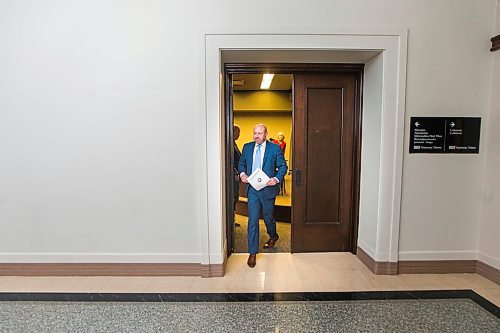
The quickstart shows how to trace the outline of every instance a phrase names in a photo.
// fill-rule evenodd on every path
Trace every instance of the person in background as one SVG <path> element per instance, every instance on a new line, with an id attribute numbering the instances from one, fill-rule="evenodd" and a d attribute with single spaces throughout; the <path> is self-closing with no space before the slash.
<path id="1" fill-rule="evenodd" d="M 285 153 L 286 147 L 286 143 L 284 140 L 285 137 L 283 132 L 278 132 L 277 135 L 278 139 L 271 140 L 273 141 L 271 142 L 278 144 L 284 155 Z M 280 194 L 282 195 L 286 195 L 285 179 L 284 181 L 280 183 Z"/>
<path id="2" fill-rule="evenodd" d="M 267 128 L 264 124 L 259 124 L 254 127 L 253 132 L 253 141 L 245 144 L 243 147 L 238 167 L 240 174 L 241 181 L 248 184 L 248 175 L 250 175 L 259 168 L 270 178 L 265 187 L 258 191 L 250 185 L 247 185 L 248 211 L 248 248 L 249 256 L 246 264 L 251 268 L 255 267 L 256 263 L 256 256 L 259 250 L 259 218 L 261 210 L 263 216 L 267 232 L 270 238 L 264 245 L 263 249 L 273 248 L 279 237 L 276 231 L 276 222 L 274 218 L 274 206 L 276 197 L 279 193 L 280 189 L 279 183 L 282 182 L 288 168 L 282 151 L 279 146 L 266 139 L 268 133 Z"/>
<path id="3" fill-rule="evenodd" d="M 286 143 L 284 140 L 285 137 L 283 132 L 278 132 L 277 135 L 278 139 L 276 139 L 272 140 L 272 142 L 279 145 L 281 150 L 282 150 L 283 154 L 285 154 L 286 147 Z"/>
<path id="4" fill-rule="evenodd" d="M 241 154 L 241 152 L 238 147 L 236 142 L 240 135 L 240 128 L 237 124 L 233 124 L 233 133 L 234 145 L 233 152 L 234 162 L 233 167 L 234 171 L 233 188 L 233 210 L 235 213 L 237 203 L 239 199 L 240 178 L 238 170 L 238 166 Z M 235 222 L 235 227 L 240 227 L 240 224 Z"/>

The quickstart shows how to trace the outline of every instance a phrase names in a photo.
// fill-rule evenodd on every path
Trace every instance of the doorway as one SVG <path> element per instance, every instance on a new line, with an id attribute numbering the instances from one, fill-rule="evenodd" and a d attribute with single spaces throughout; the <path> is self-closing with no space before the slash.
<path id="1" fill-rule="evenodd" d="M 290 75 L 294 83 L 289 93 L 291 105 L 291 127 L 289 139 L 289 178 L 285 180 L 285 191 L 291 194 L 290 225 L 291 232 L 290 245 L 290 252 L 312 252 L 339 251 L 355 253 L 357 246 L 361 127 L 361 92 L 363 72 L 363 64 L 225 64 L 226 106 L 225 110 L 226 140 L 226 185 L 231 181 L 229 175 L 233 175 L 234 160 L 232 156 L 233 142 L 233 125 L 238 117 L 234 102 L 235 84 L 241 84 L 242 75 L 262 77 L 262 73 L 274 73 L 280 75 Z M 226 234 L 228 242 L 228 256 L 234 251 L 235 229 L 232 200 L 234 193 L 230 186 L 226 186 L 227 213 Z M 238 202 L 238 207 L 245 204 Z"/>
<path id="2" fill-rule="evenodd" d="M 289 169 L 291 168 L 292 132 L 292 87 L 293 75 L 284 73 L 273 74 L 269 87 L 262 87 L 263 74 L 238 73 L 232 75 L 231 84 L 231 99 L 233 122 L 233 138 L 232 143 L 235 150 L 233 161 L 233 168 L 237 169 L 238 152 L 240 152 L 244 144 L 253 140 L 252 132 L 255 125 L 262 123 L 266 125 L 268 131 L 267 140 L 279 145 Z M 275 247 L 261 251 L 264 252 L 291 252 L 291 199 L 292 192 L 291 183 L 291 173 L 287 172 L 280 184 L 280 191 L 275 200 L 274 215 L 277 222 L 277 232 L 280 238 Z M 247 232 L 248 210 L 246 191 L 246 184 L 236 182 L 233 191 L 235 206 L 233 232 L 228 237 L 233 237 L 233 241 L 228 243 L 232 245 L 233 253 L 247 253 Z M 261 245 L 267 241 L 268 237 L 262 218 L 260 222 L 259 241 Z"/>

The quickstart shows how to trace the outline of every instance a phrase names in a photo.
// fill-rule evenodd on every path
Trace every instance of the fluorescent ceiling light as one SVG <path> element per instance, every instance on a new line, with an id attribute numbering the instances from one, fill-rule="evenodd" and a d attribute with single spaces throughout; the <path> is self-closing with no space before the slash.
<path id="1" fill-rule="evenodd" d="M 260 88 L 261 89 L 269 89 L 274 76 L 274 74 L 263 74 L 263 77 L 262 82 Z"/>

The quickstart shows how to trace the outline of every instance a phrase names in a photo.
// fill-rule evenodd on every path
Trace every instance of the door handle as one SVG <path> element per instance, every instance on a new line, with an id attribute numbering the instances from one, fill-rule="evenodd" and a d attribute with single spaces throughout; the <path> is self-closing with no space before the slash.
<path id="1" fill-rule="evenodd" d="M 297 186 L 301 186 L 301 171 L 302 170 L 298 169 L 293 170 L 295 171 L 295 182 Z"/>

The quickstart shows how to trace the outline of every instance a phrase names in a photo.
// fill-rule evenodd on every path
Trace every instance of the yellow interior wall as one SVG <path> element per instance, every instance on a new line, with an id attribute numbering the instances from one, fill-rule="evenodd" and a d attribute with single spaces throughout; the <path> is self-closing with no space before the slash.
<path id="1" fill-rule="evenodd" d="M 253 129 L 256 124 L 264 123 L 268 129 L 268 134 L 267 138 L 277 139 L 277 132 L 283 132 L 287 146 L 285 152 L 285 158 L 290 168 L 291 161 L 291 153 L 292 115 L 292 105 L 289 91 L 233 91 L 234 122 L 241 128 L 240 138 L 236 142 L 241 151 L 244 144 L 253 140 Z"/>
<path id="2" fill-rule="evenodd" d="M 256 124 L 262 123 L 266 125 L 268 129 L 268 139 L 270 138 L 277 139 L 277 133 L 281 131 L 284 133 L 285 139 L 283 140 L 287 143 L 285 154 L 285 158 L 290 169 L 291 162 L 290 158 L 291 146 L 292 118 L 291 113 L 259 114 L 258 112 L 241 114 L 234 112 L 234 122 L 240 127 L 241 131 L 239 139 L 236 142 L 241 151 L 244 144 L 253 140 L 253 129 Z"/>
<path id="3" fill-rule="evenodd" d="M 267 111 L 271 111 L 275 110 L 280 111 L 292 111 L 291 94 L 287 91 L 233 91 L 233 110 L 250 111 L 258 110 Z"/>

